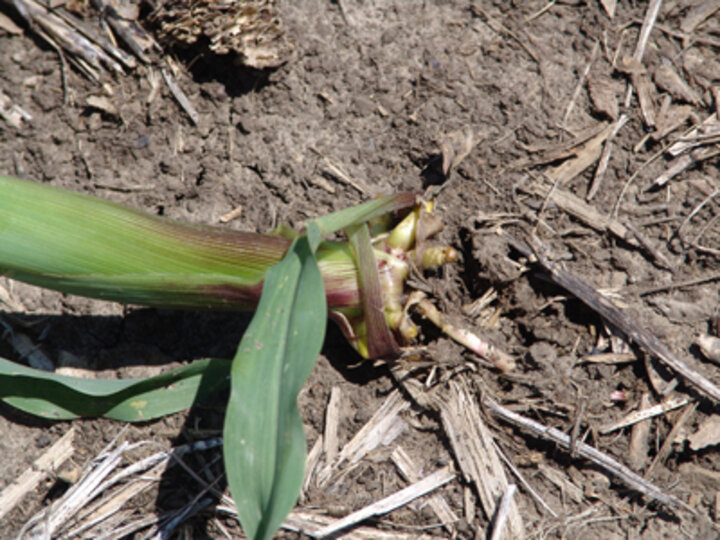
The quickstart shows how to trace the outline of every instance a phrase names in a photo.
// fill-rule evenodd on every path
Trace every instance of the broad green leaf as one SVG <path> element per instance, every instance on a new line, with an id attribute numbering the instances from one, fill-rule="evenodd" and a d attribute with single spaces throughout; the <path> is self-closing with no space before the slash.
<path id="1" fill-rule="evenodd" d="M 415 202 L 415 194 L 408 192 L 402 192 L 394 195 L 384 197 L 342 210 L 314 219 L 307 224 L 307 235 L 313 252 L 317 249 L 322 239 L 335 232 L 348 227 L 361 224 L 393 211 L 412 206 Z"/>
<path id="2" fill-rule="evenodd" d="M 232 366 L 231 391 L 224 427 L 224 457 L 228 480 L 242 526 L 247 536 L 254 540 L 270 539 L 295 504 L 303 481 L 306 446 L 302 423 L 297 406 L 297 396 L 314 365 L 324 338 L 327 311 L 322 279 L 307 238 L 299 238 L 282 261 L 268 271 L 258 309 L 240 344 Z"/>
<path id="3" fill-rule="evenodd" d="M 292 241 L 284 237 L 240 232 L 227 229 L 183 223 L 159 217 L 97 198 L 29 181 L 0 176 L 0 272 L 10 277 L 57 290 L 121 302 L 167 307 L 208 308 L 236 307 L 252 308 L 256 304 L 265 270 L 281 260 Z"/>
<path id="4" fill-rule="evenodd" d="M 57 420 L 102 416 L 128 422 L 146 421 L 187 409 L 197 401 L 206 400 L 228 386 L 231 361 L 223 359 L 211 359 L 199 360 L 160 375 L 144 379 L 86 379 L 56 374 L 38 370 L 4 359 L 0 357 L 0 399 L 21 410 L 45 418 Z"/>

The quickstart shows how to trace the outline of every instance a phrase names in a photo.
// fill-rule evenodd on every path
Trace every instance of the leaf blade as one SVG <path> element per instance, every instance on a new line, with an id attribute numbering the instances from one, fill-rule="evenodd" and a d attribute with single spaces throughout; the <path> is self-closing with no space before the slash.
<path id="1" fill-rule="evenodd" d="M 243 338 L 233 363 L 231 375 L 231 394 L 224 427 L 224 455 L 228 479 L 242 525 L 247 536 L 254 539 L 270 538 L 297 500 L 304 473 L 305 440 L 297 403 L 297 395 L 313 367 L 322 345 L 327 314 L 322 278 L 307 238 L 302 238 L 294 243 L 283 261 L 268 271 L 263 292 L 257 312 Z"/>
<path id="2" fill-rule="evenodd" d="M 323 238 L 337 231 L 354 225 L 358 225 L 393 211 L 414 205 L 416 198 L 414 194 L 409 192 L 403 192 L 370 201 L 323 216 L 310 221 L 307 225 L 307 233 L 311 249 L 315 251 Z"/>
<path id="3" fill-rule="evenodd" d="M 40 371 L 0 357 L 0 399 L 17 408 L 34 415 L 55 420 L 66 420 L 81 417 L 105 416 L 116 420 L 132 422 L 145 421 L 177 412 L 189 408 L 196 402 L 214 395 L 227 386 L 231 361 L 224 359 L 211 359 L 199 360 L 162 374 L 144 379 L 86 379 Z"/>

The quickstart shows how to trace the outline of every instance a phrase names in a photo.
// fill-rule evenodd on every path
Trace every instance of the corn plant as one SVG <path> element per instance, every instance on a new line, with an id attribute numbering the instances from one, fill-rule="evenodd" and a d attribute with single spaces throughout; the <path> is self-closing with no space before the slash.
<path id="1" fill-rule="evenodd" d="M 446 249 L 426 246 L 426 238 L 438 229 L 427 204 L 418 204 L 413 194 L 400 193 L 312 220 L 299 232 L 282 228 L 267 236 L 172 221 L 89 196 L 0 175 L 0 273 L 17 280 L 63 292 L 130 304 L 188 309 L 256 310 L 233 359 L 203 359 L 152 378 L 117 380 L 80 379 L 41 371 L 0 358 L 0 398 L 14 407 L 49 419 L 69 419 L 85 416 L 103 416 L 124 421 L 145 421 L 182 410 L 229 387 L 230 393 L 224 425 L 224 458 L 228 481 L 245 534 L 254 539 L 270 538 L 295 503 L 303 480 L 306 445 L 296 399 L 320 352 L 328 316 L 337 322 L 350 343 L 366 359 L 398 354 L 398 344 L 418 333 L 403 308 L 404 281 L 414 263 L 419 267 L 441 264 L 451 257 Z M 390 213 L 410 209 L 394 229 L 387 221 Z M 345 231 L 347 242 L 325 240 L 340 229 Z"/>

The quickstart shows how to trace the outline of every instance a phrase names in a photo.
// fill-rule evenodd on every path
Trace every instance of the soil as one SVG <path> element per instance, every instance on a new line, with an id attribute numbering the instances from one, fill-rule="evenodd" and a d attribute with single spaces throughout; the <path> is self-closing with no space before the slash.
<path id="1" fill-rule="evenodd" d="M 618 221 L 635 225 L 649 245 L 670 261 L 670 270 L 636 242 L 593 229 L 530 191 L 562 157 L 543 159 L 539 150 L 565 147 L 607 118 L 579 83 L 599 42 L 591 74 L 605 74 L 622 89 L 627 78 L 610 67 L 616 50 L 632 55 L 646 4 L 619 2 L 612 21 L 599 2 L 518 2 L 306 0 L 279 4 L 294 51 L 287 62 L 275 70 L 257 71 L 199 48 L 172 51 L 180 68 L 177 81 L 200 115 L 194 126 L 166 88 L 150 102 L 150 78 L 157 68 L 143 65 L 123 77 L 108 78 L 105 90 L 60 62 L 57 53 L 29 30 L 14 36 L 0 29 L 0 89 L 33 117 L 17 129 L 0 122 L 0 172 L 94 195 L 176 219 L 265 232 L 282 223 L 297 226 L 308 219 L 388 193 L 409 190 L 434 196 L 445 227 L 438 240 L 458 249 L 462 260 L 426 277 L 435 302 L 459 327 L 470 328 L 517 359 L 517 371 L 505 376 L 424 323 L 420 342 L 430 363 L 411 371 L 423 383 L 432 369 L 442 385 L 455 373 L 517 411 L 569 434 L 579 414 L 586 441 L 623 462 L 629 454 L 629 429 L 602 435 L 597 428 L 637 408 L 643 394 L 660 401 L 638 349 L 627 349 L 595 313 L 530 266 L 507 238 L 525 240 L 533 229 L 563 267 L 609 295 L 693 368 L 720 384 L 718 369 L 703 359 L 693 341 L 694 334 L 708 331 L 718 312 L 718 278 L 678 288 L 672 286 L 718 272 L 717 202 L 712 200 L 686 219 L 718 186 L 717 161 L 707 160 L 654 191 L 648 186 L 669 164 L 665 155 L 644 165 L 666 141 L 638 144 L 647 133 L 636 101 L 621 109 L 630 119 L 617 135 L 602 186 L 590 203 L 602 216 L 610 216 L 621 192 Z M 497 443 L 559 517 L 553 518 L 521 487 L 516 497 L 529 538 L 706 538 L 716 536 L 719 459 L 716 445 L 695 452 L 681 438 L 655 467 L 652 481 L 697 510 L 676 514 L 639 497 L 583 460 L 487 416 Z M 0 315 L 5 323 L 26 333 L 57 366 L 67 362 L 111 376 L 140 376 L 206 356 L 231 357 L 248 319 L 246 315 L 180 312 L 120 306 L 2 281 L 12 300 Z M 398 384 L 389 365 L 363 364 L 331 324 L 324 350 L 299 400 L 310 446 L 322 432 L 331 388 L 342 389 L 340 444 L 348 442 Z M 125 426 L 99 418 L 68 423 L 41 422 L 3 405 L 0 411 L 0 490 L 18 478 L 46 448 L 72 426 L 79 432 L 73 464 L 82 468 Z M 461 476 L 438 490 L 462 520 L 445 530 L 426 506 L 409 505 L 373 522 L 390 531 L 453 538 L 480 538 L 491 527 L 471 483 Z M 383 448 L 366 457 L 334 490 L 308 489 L 300 505 L 341 516 L 406 486 Z M 222 428 L 223 396 L 216 401 L 160 421 L 127 427 L 129 440 L 152 440 L 163 446 L 183 443 Z M 414 404 L 404 416 L 410 426 L 397 440 L 426 471 L 459 463 L 438 418 Z M 196 484 L 174 468 L 151 495 L 133 503 L 138 514 L 160 513 L 183 506 L 197 495 Z M 53 475 L 3 520 L 0 536 L 13 539 L 27 519 L 62 493 L 67 485 Z M 176 534 L 195 538 L 222 537 L 219 522 L 233 538 L 241 536 L 236 523 L 210 508 L 187 520 Z M 447 175 L 443 174 L 442 144 L 447 135 L 469 129 L 475 136 L 469 154 Z M 682 411 L 674 411 L 652 421 L 650 449 L 633 468 L 643 475 Z M 685 44 L 657 28 L 652 32 L 648 55 L 680 58 Z M 611 365 L 578 361 L 584 354 L 635 350 L 639 360 Z M 597 166 L 593 166 L 559 187 L 585 199 Z M 682 1 L 662 6 L 657 25 L 676 29 L 686 10 Z M 580 498 L 570 498 L 542 473 L 549 466 L 580 488 Z M 711 401 L 703 399 L 684 427 L 689 434 L 715 410 Z M 87 97 L 105 93 L 118 110 L 110 115 L 87 105 Z M 498 294 L 478 315 L 464 309 L 491 288 Z M 6 340 L 0 344 L 1 356 L 22 361 Z M 706 117 L 711 107 L 700 104 L 686 125 Z M 703 249 L 680 242 L 679 226 L 685 238 L 700 238 Z M 219 218 L 240 206 L 240 216 L 223 225 Z M 223 471 L 219 461 L 205 455 L 216 475 Z M 666 290 L 641 294 L 662 285 Z"/>

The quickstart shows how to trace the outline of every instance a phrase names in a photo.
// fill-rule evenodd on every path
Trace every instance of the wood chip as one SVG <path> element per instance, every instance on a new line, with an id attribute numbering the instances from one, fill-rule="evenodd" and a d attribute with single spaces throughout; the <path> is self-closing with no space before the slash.
<path id="1" fill-rule="evenodd" d="M 689 34 L 693 32 L 698 26 L 720 8 L 720 1 L 716 0 L 706 0 L 706 1 L 693 6 L 687 12 L 680 24 L 680 28 L 684 33 Z"/>
<path id="2" fill-rule="evenodd" d="M 713 414 L 702 421 L 697 430 L 688 437 L 690 447 L 694 452 L 710 446 L 720 444 L 720 415 Z"/>
<path id="3" fill-rule="evenodd" d="M 21 35 L 23 32 L 22 28 L 17 25 L 11 18 L 4 14 L 5 13 L 0 12 L 0 29 L 12 35 Z"/>
<path id="4" fill-rule="evenodd" d="M 688 120 L 694 112 L 693 108 L 688 105 L 676 105 L 670 104 L 666 107 L 661 107 L 657 118 L 656 127 L 656 131 L 651 134 L 653 140 L 659 141 L 675 130 L 683 126 Z"/>
<path id="5" fill-rule="evenodd" d="M 34 490 L 43 479 L 52 474 L 67 460 L 74 454 L 73 439 L 75 431 L 72 427 L 26 470 L 22 474 L 19 478 L 4 488 L 0 494 L 0 520 L 14 509 L 23 499 L 29 493 Z"/>
<path id="6" fill-rule="evenodd" d="M 486 516 L 489 520 L 494 513 L 497 502 L 508 489 L 509 483 L 500 458 L 495 449 L 492 437 L 482 417 L 477 399 L 472 395 L 463 381 L 453 380 L 448 383 L 448 390 L 437 397 L 436 405 L 439 410 L 443 427 L 464 477 L 474 485 Z M 523 538 L 525 534 L 523 521 L 514 500 L 511 505 L 508 528 L 510 538 Z"/>
<path id="7" fill-rule="evenodd" d="M 395 493 L 346 516 L 329 525 L 311 534 L 316 538 L 324 538 L 335 534 L 345 529 L 368 519 L 372 517 L 385 514 L 431 492 L 454 479 L 455 475 L 448 466 L 435 472 L 421 480 Z"/>
<path id="8" fill-rule="evenodd" d="M 617 0 L 599 0 L 602 6 L 611 20 L 614 18 L 616 8 Z"/>
<path id="9" fill-rule="evenodd" d="M 617 120 L 619 113 L 619 106 L 618 95 L 621 90 L 620 85 L 606 74 L 601 74 L 597 73 L 588 78 L 588 91 L 592 105 L 596 112 L 603 114 L 613 120 Z"/>
<path id="10" fill-rule="evenodd" d="M 695 342 L 698 346 L 701 352 L 707 359 L 719 364 L 720 364 L 720 338 L 707 334 L 701 334 L 696 337 Z"/>
<path id="11" fill-rule="evenodd" d="M 104 96 L 92 95 L 87 97 L 86 102 L 89 107 L 96 109 L 110 116 L 119 117 L 119 113 L 117 108 L 108 97 Z"/>
<path id="12" fill-rule="evenodd" d="M 701 96 L 684 80 L 680 76 L 675 70 L 672 65 L 667 59 L 664 59 L 656 69 L 654 75 L 654 81 L 660 89 L 664 90 L 677 99 L 684 101 L 697 106 L 702 104 Z"/>
<path id="13" fill-rule="evenodd" d="M 478 143 L 479 141 L 470 125 L 464 128 L 445 135 L 440 144 L 442 159 L 442 170 L 445 177 L 449 177 L 450 173 L 464 160 Z"/>
<path id="14" fill-rule="evenodd" d="M 575 156 L 556 167 L 552 168 L 545 173 L 560 185 L 568 183 L 597 161 L 601 154 L 603 145 L 606 139 L 610 136 L 614 129 L 614 124 L 607 124 L 598 134 L 579 147 L 575 151 Z"/>
<path id="15" fill-rule="evenodd" d="M 227 223 L 241 216 L 243 211 L 243 205 L 238 205 L 237 207 L 223 215 L 218 219 L 222 223 Z"/>

